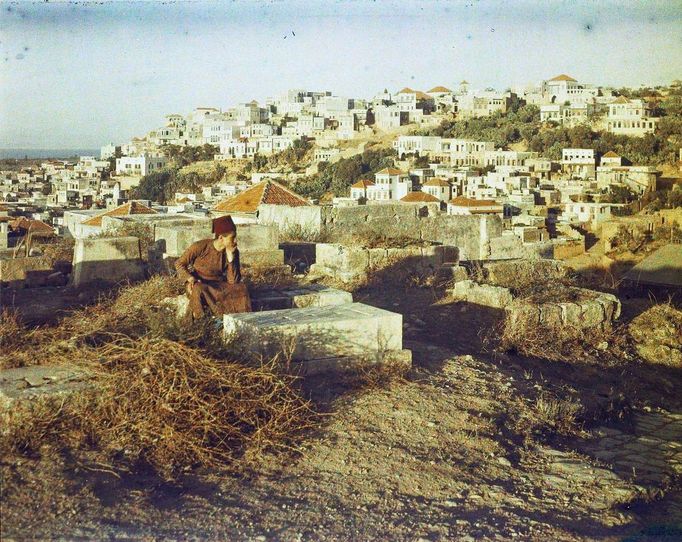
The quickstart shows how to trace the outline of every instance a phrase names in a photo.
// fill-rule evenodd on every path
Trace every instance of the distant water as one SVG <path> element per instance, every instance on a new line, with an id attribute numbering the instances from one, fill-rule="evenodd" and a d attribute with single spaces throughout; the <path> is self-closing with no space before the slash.
<path id="1" fill-rule="evenodd" d="M 26 158 L 33 159 L 42 158 L 65 159 L 77 156 L 91 156 L 100 157 L 100 149 L 10 149 L 0 148 L 0 159 L 12 158 L 15 159 L 22 159 Z"/>

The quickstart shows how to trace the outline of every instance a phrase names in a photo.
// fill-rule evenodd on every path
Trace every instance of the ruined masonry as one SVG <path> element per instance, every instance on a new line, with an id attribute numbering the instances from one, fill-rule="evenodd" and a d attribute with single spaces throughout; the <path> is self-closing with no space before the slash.
<path id="1" fill-rule="evenodd" d="M 332 370 L 337 371 L 354 368 L 360 365 L 394 362 L 411 364 L 411 352 L 402 349 L 402 315 L 360 303 L 344 303 L 346 304 L 228 315 L 223 316 L 224 332 L 226 340 L 237 338 L 248 341 L 250 347 L 269 357 L 283 350 L 292 354 L 292 360 L 298 363 L 305 374 L 313 374 Z"/>
<path id="2" fill-rule="evenodd" d="M 127 280 L 132 281 L 143 280 L 145 276 L 145 268 L 141 256 L 140 240 L 135 237 L 114 237 L 116 238 L 86 239 L 78 239 L 74 249 L 72 283 L 76 287 L 95 282 L 108 283 L 115 283 Z"/>

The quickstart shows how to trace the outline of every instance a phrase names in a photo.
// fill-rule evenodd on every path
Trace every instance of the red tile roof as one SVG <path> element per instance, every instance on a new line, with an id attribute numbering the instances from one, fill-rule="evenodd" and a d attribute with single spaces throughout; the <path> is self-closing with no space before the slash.
<path id="1" fill-rule="evenodd" d="M 127 203 L 86 220 L 82 224 L 90 226 L 96 226 L 101 227 L 102 223 L 102 217 L 107 216 L 113 217 L 146 214 L 156 214 L 158 212 L 136 201 L 129 201 Z"/>
<path id="2" fill-rule="evenodd" d="M 430 93 L 447 93 L 451 92 L 451 90 L 443 86 L 437 86 L 427 91 Z"/>
<path id="3" fill-rule="evenodd" d="M 24 217 L 20 217 L 16 219 L 9 221 L 9 227 L 14 231 L 22 230 L 25 232 L 47 234 L 54 234 L 54 228 L 51 226 L 39 220 L 34 220 Z"/>
<path id="4" fill-rule="evenodd" d="M 435 177 L 425 182 L 423 186 L 430 186 L 449 187 L 451 186 L 449 182 L 446 180 L 442 178 Z"/>
<path id="5" fill-rule="evenodd" d="M 373 181 L 369 180 L 362 179 L 351 185 L 351 188 L 366 188 L 370 186 L 374 186 L 375 184 Z"/>
<path id="6" fill-rule="evenodd" d="M 614 158 L 619 158 L 620 156 L 616 154 L 616 153 L 612 151 L 609 151 L 603 155 L 603 157 Z"/>
<path id="7" fill-rule="evenodd" d="M 375 175 L 381 174 L 396 175 L 404 175 L 405 173 L 404 171 L 394 168 L 387 167 L 377 172 Z"/>
<path id="8" fill-rule="evenodd" d="M 501 206 L 493 200 L 480 200 L 458 196 L 450 201 L 450 205 L 451 204 L 455 206 L 466 207 L 474 207 Z"/>
<path id="9" fill-rule="evenodd" d="M 577 80 L 567 75 L 563 74 L 560 75 L 555 77 L 549 80 L 552 81 L 568 81 L 577 82 Z"/>
<path id="10" fill-rule="evenodd" d="M 310 205 L 309 201 L 280 184 L 271 180 L 266 180 L 226 199 L 219 203 L 214 207 L 214 211 L 227 212 L 255 213 L 259 205 L 266 204 L 296 206 L 305 206 Z"/>
<path id="11" fill-rule="evenodd" d="M 400 201 L 405 202 L 439 202 L 440 200 L 434 196 L 425 192 L 419 191 L 415 191 L 407 193 L 407 195 L 400 199 Z"/>

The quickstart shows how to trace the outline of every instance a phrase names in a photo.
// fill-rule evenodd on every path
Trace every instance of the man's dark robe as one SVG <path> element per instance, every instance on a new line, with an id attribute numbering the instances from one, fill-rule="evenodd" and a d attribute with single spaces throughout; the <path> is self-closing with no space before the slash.
<path id="1" fill-rule="evenodd" d="M 190 288 L 188 284 L 188 294 L 190 301 L 189 310 L 193 318 L 197 319 L 203 317 L 206 306 L 214 316 L 230 313 L 251 312 L 251 303 L 247 287 L 242 281 L 239 258 L 239 249 L 234 250 L 233 262 L 228 262 L 225 250 L 218 251 L 215 247 L 213 239 L 205 239 L 194 243 L 188 247 L 175 264 L 178 275 L 186 281 L 193 276 L 197 281 Z"/>

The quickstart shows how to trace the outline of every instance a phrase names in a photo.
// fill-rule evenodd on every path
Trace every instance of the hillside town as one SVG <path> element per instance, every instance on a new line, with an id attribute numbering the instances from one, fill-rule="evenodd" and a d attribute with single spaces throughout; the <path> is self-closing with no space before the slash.
<path id="1" fill-rule="evenodd" d="M 291 90 L 275 98 L 165 115 L 165 123 L 142 135 L 102 145 L 100 155 L 0 161 L 0 468 L 3 479 L 2 539 L 268 540 L 417 540 L 652 540 L 650 533 L 681 536 L 682 353 L 682 82 L 639 88 L 608 88 L 560 74 L 526 88 L 476 90 L 468 82 L 422 89 L 383 90 L 370 99 L 338 96 L 329 91 Z"/>
<path id="2" fill-rule="evenodd" d="M 454 215 L 496 214 L 503 220 L 504 234 L 526 249 L 551 243 L 579 252 L 582 226 L 593 227 L 632 211 L 645 195 L 673 186 L 658 165 L 636 163 L 636 157 L 586 148 L 563 147 L 559 158 L 531 150 L 524 143 L 501 146 L 482 139 L 421 134 L 446 122 L 461 123 L 531 107 L 543 127 L 586 127 L 596 132 L 642 139 L 654 132 L 663 112 L 654 104 L 669 93 L 680 93 L 679 81 L 660 91 L 651 91 L 657 98 L 629 98 L 612 89 L 582 83 L 565 74 L 543 81 L 535 88 L 518 88 L 504 92 L 472 90 L 464 80 L 454 90 L 438 85 L 425 92 L 406 88 L 393 92 L 385 90 L 370 99 L 348 98 L 324 91 L 291 90 L 260 105 L 255 100 L 228 108 L 198 107 L 188 115 L 168 114 L 165 125 L 124 143 L 103 145 L 99 157 L 83 156 L 76 160 L 50 160 L 0 171 L 0 201 L 2 205 L 2 247 L 11 249 L 27 230 L 78 238 L 95 235 L 101 230 L 99 216 L 125 214 L 133 201 L 137 208 L 164 215 L 206 216 L 217 211 L 240 213 L 250 220 L 257 211 L 256 199 L 248 209 L 242 209 L 236 195 L 272 181 L 293 189 L 328 166 L 385 144 L 382 155 L 391 165 L 364 173 L 345 186 L 310 199 L 303 189 L 299 204 L 331 206 L 372 205 L 393 202 L 415 205 L 431 204 L 432 212 Z M 180 185 L 169 197 L 153 199 L 144 197 L 145 179 L 169 170 L 183 149 L 202 148 L 222 175 L 200 179 L 199 186 Z M 273 158 L 293 149 L 303 149 L 297 160 L 272 167 Z M 243 166 L 234 174 L 231 163 Z"/>

